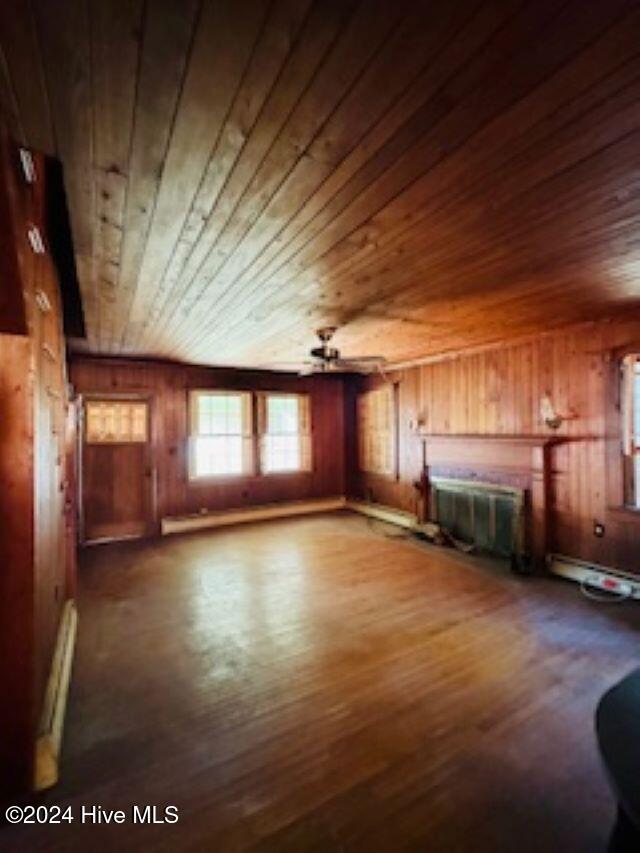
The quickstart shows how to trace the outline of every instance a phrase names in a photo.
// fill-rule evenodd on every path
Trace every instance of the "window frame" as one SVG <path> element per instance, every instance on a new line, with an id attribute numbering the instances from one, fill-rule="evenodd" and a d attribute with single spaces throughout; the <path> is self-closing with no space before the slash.
<path id="1" fill-rule="evenodd" d="M 399 440 L 398 417 L 398 386 L 396 382 L 386 382 L 359 392 L 356 399 L 357 466 L 360 474 L 382 478 L 389 480 L 397 480 L 399 476 Z M 389 445 L 388 452 L 389 464 L 387 469 L 383 470 L 367 467 L 367 463 L 364 457 L 363 439 L 362 413 L 365 403 L 365 399 L 383 391 L 389 395 L 388 405 L 389 409 Z"/>
<path id="2" fill-rule="evenodd" d="M 83 398 L 83 418 L 82 439 L 84 444 L 92 446 L 116 446 L 134 444 L 148 444 L 151 439 L 151 414 L 149 400 L 145 398 L 128 396 L 97 396 L 90 395 Z M 117 437 L 100 439 L 95 437 L 90 430 L 91 410 L 92 406 L 118 406 L 143 407 L 144 411 L 143 428 L 143 437 L 130 437 L 124 438 L 121 434 Z"/>
<path id="3" fill-rule="evenodd" d="M 620 393 L 620 408 L 622 424 L 621 446 L 622 454 L 622 464 L 623 508 L 631 512 L 640 513 L 640 414 L 638 414 L 638 423 L 635 422 L 635 414 L 640 412 L 640 350 L 627 352 L 621 360 Z"/>
<path id="4" fill-rule="evenodd" d="M 307 393 L 269 390 L 256 392 L 257 412 L 258 416 L 256 434 L 257 456 L 260 475 L 267 477 L 287 477 L 311 473 L 313 469 L 313 440 L 311 395 Z M 299 400 L 306 411 L 302 416 L 306 424 L 306 429 L 288 435 L 298 435 L 302 443 L 300 452 L 301 456 L 301 463 L 300 468 L 271 471 L 266 469 L 264 457 L 265 453 L 265 440 L 268 435 L 267 428 L 267 402 L 270 397 L 283 398 L 294 398 Z"/>
<path id="5" fill-rule="evenodd" d="M 254 440 L 254 401 L 252 392 L 241 389 L 197 388 L 188 391 L 189 429 L 187 439 L 187 469 L 189 482 L 197 484 L 214 481 L 218 483 L 227 480 L 237 480 L 255 475 L 256 459 Z M 196 439 L 207 436 L 199 433 L 197 429 L 198 407 L 198 400 L 204 396 L 237 396 L 245 399 L 247 408 L 246 419 L 248 431 L 239 433 L 219 433 L 220 437 L 239 435 L 243 442 L 243 470 L 239 472 L 232 472 L 200 474 L 196 473 L 196 460 L 195 455 Z"/>
<path id="6" fill-rule="evenodd" d="M 312 407 L 312 395 L 308 392 L 297 392 L 273 390 L 255 390 L 224 388 L 189 388 L 188 393 L 187 475 L 189 483 L 196 485 L 211 482 L 236 481 L 240 479 L 268 477 L 292 477 L 311 474 L 314 469 Z M 197 401 L 202 395 L 243 396 L 248 400 L 248 413 L 247 420 L 249 432 L 241 434 L 247 441 L 249 452 L 249 458 L 242 473 L 210 474 L 195 474 L 195 439 L 199 437 L 197 430 Z M 277 471 L 266 471 L 263 459 L 263 439 L 266 435 L 266 402 L 268 397 L 288 397 L 301 399 L 306 409 L 307 430 L 300 434 L 306 439 L 306 448 L 302 447 L 302 468 Z"/>

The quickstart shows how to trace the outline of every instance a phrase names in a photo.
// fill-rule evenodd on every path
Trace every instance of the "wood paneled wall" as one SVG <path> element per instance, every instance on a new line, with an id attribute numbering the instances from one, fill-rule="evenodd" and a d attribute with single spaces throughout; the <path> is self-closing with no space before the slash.
<path id="1" fill-rule="evenodd" d="M 347 488 L 351 494 L 415 512 L 418 493 L 414 485 L 420 476 L 422 464 L 422 442 L 410 428 L 410 422 L 422 419 L 426 432 L 436 434 L 511 435 L 553 434 L 539 419 L 540 395 L 548 392 L 558 412 L 569 416 L 557 433 L 563 440 L 552 452 L 552 500 L 551 533 L 553 550 L 564 554 L 640 572 L 640 513 L 622 509 L 618 364 L 620 354 L 628 347 L 640 349 L 640 319 L 589 324 L 511 345 L 446 359 L 392 373 L 391 378 L 398 383 L 399 477 L 389 478 L 361 474 L 356 468 L 355 397 L 360 389 L 374 386 L 380 379 L 369 378 L 352 382 L 347 393 L 348 417 L 347 453 L 350 463 Z M 598 539 L 592 531 L 595 519 L 605 524 L 605 536 Z"/>
<path id="2" fill-rule="evenodd" d="M 49 253 L 35 254 L 28 242 L 27 227 L 38 226 L 46 246 L 44 161 L 35 157 L 37 181 L 29 186 L 23 179 L 15 146 L 3 135 L 0 145 L 3 251 L 0 262 L 3 286 L 11 274 L 11 286 L 19 289 L 25 323 L 24 334 L 0 334 L 0 479 L 3 487 L 0 503 L 0 721 L 0 790 L 26 789 L 31 783 L 36 731 L 52 658 L 62 605 L 71 592 L 75 567 L 74 549 L 69 547 L 73 522 L 72 491 L 66 487 L 67 466 L 72 460 L 64 441 L 68 415 L 65 351 L 58 279 Z"/>
<path id="3" fill-rule="evenodd" d="M 139 392 L 150 395 L 154 465 L 156 473 L 156 530 L 161 517 L 197 512 L 204 509 L 213 511 L 236 507 L 345 494 L 344 405 L 343 383 L 340 377 L 316 377 L 300 378 L 283 374 L 197 367 L 158 362 L 77 357 L 71 361 L 70 376 L 76 391 L 81 394 Z M 189 390 L 199 388 L 289 391 L 310 394 L 313 437 L 313 471 L 294 474 L 279 474 L 255 477 L 235 477 L 197 481 L 189 480 L 187 467 L 188 403 Z"/>

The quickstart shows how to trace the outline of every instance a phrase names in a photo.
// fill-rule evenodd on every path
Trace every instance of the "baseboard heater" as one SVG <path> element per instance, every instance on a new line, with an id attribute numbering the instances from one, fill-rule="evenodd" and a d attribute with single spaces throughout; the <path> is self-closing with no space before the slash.
<path id="1" fill-rule="evenodd" d="M 384 505 L 375 503 L 369 503 L 364 501 L 347 499 L 345 503 L 345 508 L 352 511 L 407 529 L 414 530 L 418 530 L 418 524 L 416 516 L 408 512 Z"/>
<path id="2" fill-rule="evenodd" d="M 203 512 L 185 516 L 163 518 L 161 522 L 161 535 L 221 527 L 270 519 L 291 517 L 314 513 L 345 509 L 346 501 L 343 496 L 328 498 L 312 499 L 304 501 L 286 502 L 227 510 L 216 512 Z"/>
<path id="3" fill-rule="evenodd" d="M 40 791 L 53 786 L 59 779 L 59 760 L 68 691 L 74 652 L 77 627 L 77 613 L 75 602 L 70 599 L 65 603 L 61 616 L 43 708 L 39 725 L 35 756 L 34 779 L 34 789 Z"/>
<path id="4" fill-rule="evenodd" d="M 640 599 L 640 577 L 615 569 L 557 554 L 549 554 L 547 558 L 548 569 L 552 573 L 565 578 L 618 595 Z"/>

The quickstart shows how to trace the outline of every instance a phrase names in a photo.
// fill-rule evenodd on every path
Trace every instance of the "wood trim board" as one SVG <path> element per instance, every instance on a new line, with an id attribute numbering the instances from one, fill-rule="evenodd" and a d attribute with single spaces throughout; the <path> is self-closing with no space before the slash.
<path id="1" fill-rule="evenodd" d="M 196 514 L 188 516 L 172 517 L 163 518 L 161 522 L 161 535 L 227 526 L 270 519 L 288 517 L 335 510 L 344 509 L 347 503 L 343 496 L 306 501 L 284 502 L 276 504 L 227 510 L 219 512 Z"/>
<path id="2" fill-rule="evenodd" d="M 66 707 L 77 632 L 77 611 L 74 599 L 68 599 L 63 609 L 40 721 L 39 731 L 35 748 L 34 789 L 39 792 L 52 786 L 58 781 L 60 755 Z"/>

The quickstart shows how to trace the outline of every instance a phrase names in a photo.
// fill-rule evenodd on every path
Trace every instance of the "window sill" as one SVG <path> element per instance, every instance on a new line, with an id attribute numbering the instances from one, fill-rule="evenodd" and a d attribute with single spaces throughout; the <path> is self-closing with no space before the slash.
<path id="1" fill-rule="evenodd" d="M 617 520 L 622 522 L 635 523 L 640 524 L 640 508 L 637 508 L 626 506 L 620 507 L 607 507 L 607 514 Z"/>
<path id="2" fill-rule="evenodd" d="M 304 475 L 309 475 L 313 472 L 309 469 L 296 469 L 298 470 L 275 471 L 267 472 L 263 472 L 255 478 L 258 478 L 256 479 L 278 477 L 276 478 L 285 477 L 292 477 Z"/>
<path id="3" fill-rule="evenodd" d="M 229 482 L 233 483 L 245 479 L 249 479 L 255 475 L 247 473 L 240 473 L 238 474 L 231 474 L 209 475 L 195 476 L 191 474 L 188 478 L 189 485 L 204 485 L 219 484 Z"/>
<path id="4" fill-rule="evenodd" d="M 290 477 L 309 476 L 314 472 L 308 468 L 303 470 L 298 470 L 271 472 L 231 474 L 218 475 L 188 476 L 188 485 L 193 486 L 205 486 L 236 483 L 239 481 L 258 481 L 273 478 L 285 478 Z"/>

